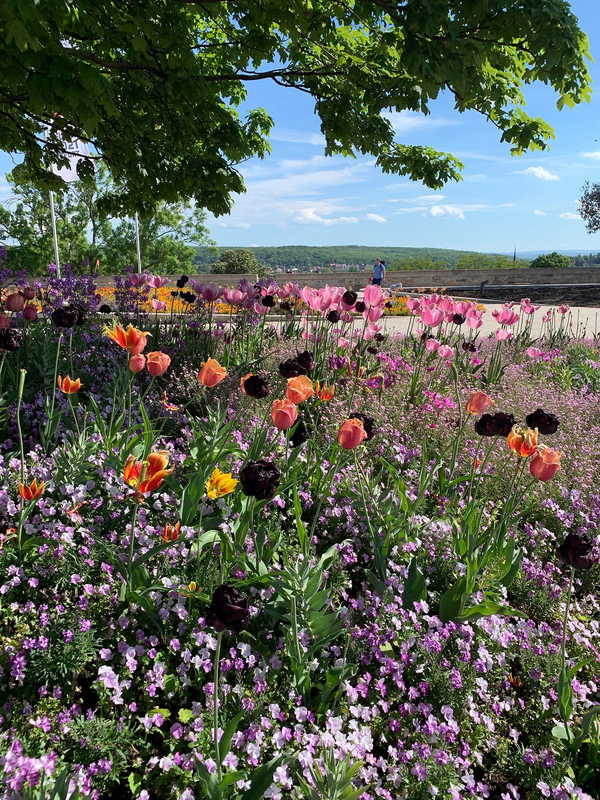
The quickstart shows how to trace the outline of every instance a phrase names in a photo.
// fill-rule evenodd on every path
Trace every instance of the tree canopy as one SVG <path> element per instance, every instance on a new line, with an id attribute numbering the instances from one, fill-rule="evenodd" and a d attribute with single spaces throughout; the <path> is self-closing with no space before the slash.
<path id="1" fill-rule="evenodd" d="M 226 249 L 220 254 L 218 260 L 213 263 L 211 267 L 211 272 L 221 274 L 260 274 L 265 271 L 251 250 L 243 248 L 236 249 Z"/>
<path id="2" fill-rule="evenodd" d="M 443 90 L 452 94 L 457 111 L 476 110 L 491 120 L 514 153 L 545 146 L 553 131 L 543 120 L 526 115 L 523 91 L 527 83 L 540 80 L 556 90 L 559 108 L 590 98 L 587 40 L 566 0 L 339 0 L 61 0 L 4 0 L 0 5 L 0 150 L 25 153 L 25 167 L 42 189 L 64 189 L 61 179 L 49 170 L 52 163 L 66 166 L 70 138 L 76 137 L 90 144 L 92 156 L 78 163 L 81 178 L 92 173 L 94 159 L 104 159 L 116 180 L 115 188 L 102 202 L 118 212 L 147 211 L 159 200 L 172 203 L 187 197 L 218 215 L 229 212 L 233 193 L 243 191 L 245 185 L 236 165 L 252 156 L 263 157 L 269 150 L 270 115 L 262 108 L 239 112 L 250 82 L 267 81 L 311 95 L 324 137 L 326 154 L 371 154 L 383 171 L 411 176 L 434 188 L 460 176 L 461 164 L 453 155 L 396 141 L 386 109 L 429 113 L 431 103 Z"/>
<path id="3" fill-rule="evenodd" d="M 572 267 L 574 263 L 573 258 L 555 252 L 540 255 L 531 261 L 530 268 L 560 269 L 565 268 Z"/>
<path id="4" fill-rule="evenodd" d="M 96 269 L 101 272 L 117 275 L 136 262 L 134 224 L 132 219 L 111 219 L 103 209 L 103 198 L 113 190 L 114 184 L 106 169 L 100 168 L 96 178 L 71 183 L 67 190 L 57 195 L 55 202 L 58 244 L 62 262 L 71 264 L 74 271 Z M 3 263 L 10 268 L 25 271 L 33 275 L 45 272 L 47 265 L 54 260 L 48 192 L 39 189 L 28 180 L 18 182 L 11 178 L 13 197 L 5 204 L 0 204 L 0 244 L 6 248 Z M 192 260 L 198 246 L 209 244 L 208 232 L 204 225 L 204 212 L 183 202 L 172 204 L 158 202 L 151 213 L 139 216 L 139 226 L 143 268 L 149 271 L 167 274 L 192 270 Z"/>
<path id="5" fill-rule="evenodd" d="M 600 231 L 600 183 L 592 183 L 586 182 L 583 188 L 583 192 L 579 202 L 579 212 L 585 223 L 587 232 L 591 234 Z"/>

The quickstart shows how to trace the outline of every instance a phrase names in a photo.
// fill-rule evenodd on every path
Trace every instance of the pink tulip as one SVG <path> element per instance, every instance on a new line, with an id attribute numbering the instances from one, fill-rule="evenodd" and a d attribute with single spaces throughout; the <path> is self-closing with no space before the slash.
<path id="1" fill-rule="evenodd" d="M 566 305 L 560 305 L 557 307 L 557 311 L 561 314 L 567 314 L 570 309 L 570 307 Z"/>
<path id="2" fill-rule="evenodd" d="M 225 288 L 223 294 L 226 302 L 233 306 L 241 306 L 245 300 L 246 296 L 243 292 L 238 289 Z"/>
<path id="3" fill-rule="evenodd" d="M 477 311 L 468 311 L 466 319 L 466 324 L 468 328 L 472 329 L 476 329 L 480 328 L 483 324 L 483 320 L 481 312 Z"/>
<path id="4" fill-rule="evenodd" d="M 156 289 L 160 288 L 168 283 L 168 280 L 157 275 L 146 275 L 146 284 L 148 287 Z"/>
<path id="5" fill-rule="evenodd" d="M 409 297 L 406 302 L 406 305 L 409 311 L 414 314 L 418 314 L 421 310 L 422 305 L 419 299 L 411 297 Z"/>
<path id="6" fill-rule="evenodd" d="M 268 313 L 269 309 L 268 307 L 259 302 L 255 302 L 257 303 L 254 303 L 253 308 L 254 312 L 258 315 L 265 315 Z"/>
<path id="7" fill-rule="evenodd" d="M 519 319 L 519 315 L 514 312 L 511 308 L 505 306 L 500 310 L 496 310 L 492 312 L 492 315 L 496 320 L 499 324 L 506 325 L 512 325 L 516 323 Z"/>
<path id="8" fill-rule="evenodd" d="M 453 359 L 454 355 L 454 350 L 451 346 L 447 345 L 440 345 L 437 350 L 438 357 L 449 360 Z"/>
<path id="9" fill-rule="evenodd" d="M 444 313 L 440 309 L 434 308 L 425 308 L 421 314 L 421 318 L 424 323 L 429 326 L 434 327 L 440 325 L 444 318 Z"/>
<path id="10" fill-rule="evenodd" d="M 440 342 L 433 338 L 428 338 L 425 343 L 425 349 L 431 353 L 437 351 L 440 346 Z"/>
<path id="11" fill-rule="evenodd" d="M 499 341 L 510 341 L 513 337 L 513 333 L 505 329 L 502 328 L 497 330 L 495 334 L 495 338 Z"/>
<path id="12" fill-rule="evenodd" d="M 381 287 L 377 285 L 367 285 L 363 292 L 363 299 L 367 306 L 383 306 L 384 302 L 384 296 Z"/>
<path id="13" fill-rule="evenodd" d="M 151 303 L 153 310 L 158 312 L 163 311 L 167 308 L 166 303 L 155 298 L 152 298 Z"/>

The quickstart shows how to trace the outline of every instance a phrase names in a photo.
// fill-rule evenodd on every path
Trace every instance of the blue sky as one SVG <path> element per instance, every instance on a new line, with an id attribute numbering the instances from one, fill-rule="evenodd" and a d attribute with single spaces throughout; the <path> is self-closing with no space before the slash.
<path id="1" fill-rule="evenodd" d="M 272 131 L 272 154 L 264 160 L 252 159 L 240 167 L 249 191 L 237 198 L 231 215 L 209 220 L 209 230 L 219 245 L 236 246 L 301 244 L 320 245 L 345 244 L 452 248 L 491 251 L 575 249 L 600 249 L 600 234 L 589 236 L 577 214 L 577 201 L 585 179 L 600 181 L 600 93 L 595 89 L 591 103 L 558 112 L 554 93 L 542 85 L 529 87 L 526 94 L 529 114 L 542 117 L 555 128 L 556 138 L 547 150 L 512 158 L 507 145 L 499 143 L 499 131 L 477 113 L 458 114 L 445 96 L 434 103 L 429 117 L 406 112 L 390 115 L 399 141 L 409 144 L 425 144 L 454 154 L 465 163 L 464 180 L 434 192 L 409 179 L 382 174 L 368 158 L 324 158 L 318 119 L 308 95 L 261 82 L 249 85 L 248 107 L 264 106 L 276 122 Z M 600 59 L 600 17 L 597 0 L 573 0 L 571 4 L 590 40 L 592 55 Z M 600 60 L 590 65 L 595 87 L 600 81 Z M 12 168 L 7 154 L 0 154 L 0 175 Z M 7 187 L 0 177 L 0 199 Z"/>

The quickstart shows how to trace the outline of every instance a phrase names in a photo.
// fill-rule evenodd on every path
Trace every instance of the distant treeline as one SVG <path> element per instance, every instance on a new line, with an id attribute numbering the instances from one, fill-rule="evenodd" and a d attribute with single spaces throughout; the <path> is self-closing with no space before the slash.
<path id="1" fill-rule="evenodd" d="M 580 254 L 573 257 L 573 262 L 574 266 L 580 267 L 600 265 L 600 252 L 593 254 Z"/>
<path id="2" fill-rule="evenodd" d="M 277 267 L 296 268 L 329 268 L 330 264 L 372 265 L 377 257 L 384 259 L 388 270 L 401 269 L 411 270 L 422 269 L 478 269 L 523 268 L 528 266 L 529 261 L 498 254 L 489 254 L 472 251 L 432 248 L 344 246 L 315 247 L 307 246 L 282 246 L 274 247 L 228 248 L 250 250 L 259 262 L 269 270 Z M 207 271 L 218 257 L 219 249 L 204 247 L 198 249 L 194 261 L 200 271 Z"/>

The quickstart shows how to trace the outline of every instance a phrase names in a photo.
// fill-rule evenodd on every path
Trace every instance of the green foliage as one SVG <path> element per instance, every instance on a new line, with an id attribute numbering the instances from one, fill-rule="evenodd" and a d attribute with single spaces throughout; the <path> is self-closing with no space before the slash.
<path id="1" fill-rule="evenodd" d="M 529 268 L 561 269 L 573 266 L 573 259 L 568 256 L 562 255 L 556 252 L 553 252 L 548 254 L 544 254 L 537 257 L 530 263 Z"/>
<path id="2" fill-rule="evenodd" d="M 302 777 L 298 779 L 302 797 L 306 800 L 357 800 L 363 793 L 366 787 L 356 788 L 354 783 L 361 768 L 361 762 L 352 762 L 349 756 L 341 760 L 329 749 L 323 759 L 323 770 L 316 762 L 311 766 L 312 785 Z"/>
<path id="3" fill-rule="evenodd" d="M 342 246 L 310 246 L 289 245 L 285 246 L 245 248 L 243 252 L 249 252 L 269 270 L 279 267 L 304 269 L 318 267 L 326 271 L 335 270 L 337 265 L 346 264 L 363 266 L 369 270 L 377 257 L 384 258 L 389 271 L 397 270 L 456 269 L 498 269 L 527 267 L 529 262 L 519 259 L 515 262 L 509 256 L 436 248 L 373 247 L 348 245 Z M 194 257 L 194 266 L 201 271 L 216 271 L 212 265 L 214 258 L 214 249 L 206 247 L 199 247 Z M 236 251 L 232 249 L 224 252 L 229 253 Z"/>
<path id="4" fill-rule="evenodd" d="M 457 112 L 476 110 L 497 126 L 514 154 L 545 147 L 553 131 L 544 121 L 525 114 L 524 86 L 538 80 L 555 90 L 559 109 L 589 99 L 588 42 L 566 0 L 525 0 L 517 4 L 496 0 L 466 3 L 461 0 L 411 0 L 401 3 L 365 0 L 333 5 L 325 0 L 208 3 L 149 0 L 143 3 L 87 0 L 5 0 L 0 10 L 3 46 L 0 58 L 0 150 L 25 153 L 25 166 L 42 189 L 61 189 L 63 180 L 50 171 L 51 163 L 67 164 L 68 140 L 76 136 L 91 145 L 92 155 L 78 163 L 79 177 L 90 176 L 94 159 L 104 159 L 119 182 L 103 200 L 103 205 L 122 212 L 135 209 L 147 215 L 159 200 L 171 203 L 193 196 L 197 206 L 221 215 L 231 210 L 231 193 L 245 190 L 236 165 L 251 156 L 264 157 L 269 151 L 268 135 L 273 122 L 265 109 L 238 110 L 247 97 L 246 81 L 266 80 L 310 95 L 321 124 L 327 155 L 372 155 L 384 171 L 408 175 L 434 188 L 460 176 L 461 164 L 452 156 L 426 147 L 395 142 L 392 122 L 382 113 L 388 110 L 427 113 L 442 89 L 452 94 Z"/>
<path id="5" fill-rule="evenodd" d="M 257 274 L 263 270 L 252 251 L 248 249 L 228 249 L 221 252 L 217 261 L 212 264 L 211 268 L 211 272 L 219 274 Z"/>
<path id="6" fill-rule="evenodd" d="M 586 182 L 584 185 L 578 208 L 580 215 L 585 223 L 587 232 L 590 234 L 600 231 L 600 183 L 592 183 Z"/>
<path id="7" fill-rule="evenodd" d="M 75 271 L 89 272 L 95 265 L 98 272 L 112 274 L 121 273 L 136 261 L 134 221 L 130 219 L 111 218 L 103 208 L 103 201 L 114 189 L 115 183 L 105 169 L 99 169 L 96 177 L 71 183 L 66 190 L 55 195 L 55 212 L 61 262 L 73 264 Z M 35 187 L 31 176 L 21 171 L 19 181 L 14 175 L 9 177 L 16 202 L 14 209 L 0 204 L 0 240 L 8 245 L 7 266 L 35 275 L 45 273 L 47 265 L 54 261 L 48 192 Z M 143 269 L 164 274 L 191 271 L 193 256 L 199 244 L 209 244 L 204 213 L 184 202 L 171 204 L 159 203 L 139 218 L 140 241 Z"/>

